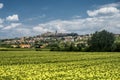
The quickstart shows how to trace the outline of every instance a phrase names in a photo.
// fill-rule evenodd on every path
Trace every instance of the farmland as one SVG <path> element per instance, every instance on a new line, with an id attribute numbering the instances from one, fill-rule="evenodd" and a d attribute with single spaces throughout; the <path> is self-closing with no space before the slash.
<path id="1" fill-rule="evenodd" d="M 0 80 L 89 80 L 119 80 L 120 78 L 120 53 L 116 52 L 59 52 L 41 51 L 0 51 Z"/>

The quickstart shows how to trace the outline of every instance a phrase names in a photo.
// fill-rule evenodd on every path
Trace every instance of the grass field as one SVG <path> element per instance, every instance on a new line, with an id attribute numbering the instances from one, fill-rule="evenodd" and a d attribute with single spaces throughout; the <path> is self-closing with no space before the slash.
<path id="1" fill-rule="evenodd" d="M 120 53 L 106 52 L 93 52 L 95 53 L 89 52 L 58 52 L 40 51 L 0 51 L 0 80 L 120 80 Z"/>

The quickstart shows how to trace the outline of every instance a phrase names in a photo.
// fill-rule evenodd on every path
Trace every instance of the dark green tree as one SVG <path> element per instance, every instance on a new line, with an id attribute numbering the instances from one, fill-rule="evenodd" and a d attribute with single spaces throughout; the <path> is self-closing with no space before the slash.
<path id="1" fill-rule="evenodd" d="M 112 50 L 110 51 L 116 52 L 120 52 L 120 42 L 116 42 L 118 43 L 114 43 L 112 47 Z"/>
<path id="2" fill-rule="evenodd" d="M 35 41 L 34 46 L 35 50 L 37 51 L 41 51 L 40 46 L 43 46 L 38 42 L 40 41 Z"/>
<path id="3" fill-rule="evenodd" d="M 102 30 L 104 31 L 96 32 L 94 33 L 90 40 L 88 40 L 89 50 L 92 51 L 111 51 L 111 49 L 115 39 L 114 34 L 109 32 L 105 30 Z"/>

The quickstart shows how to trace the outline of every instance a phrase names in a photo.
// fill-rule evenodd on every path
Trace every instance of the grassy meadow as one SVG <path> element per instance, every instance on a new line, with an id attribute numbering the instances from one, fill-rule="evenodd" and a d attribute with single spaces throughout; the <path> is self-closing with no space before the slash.
<path id="1" fill-rule="evenodd" d="M 89 80 L 120 80 L 120 53 L 116 52 L 59 52 L 41 51 L 0 51 L 0 80 Z"/>

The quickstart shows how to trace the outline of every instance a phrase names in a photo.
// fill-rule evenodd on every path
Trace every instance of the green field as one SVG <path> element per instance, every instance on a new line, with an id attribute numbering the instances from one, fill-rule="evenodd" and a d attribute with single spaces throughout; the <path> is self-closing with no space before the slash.
<path id="1" fill-rule="evenodd" d="M 95 53 L 89 52 L 58 52 L 40 51 L 0 51 L 0 80 L 120 80 L 120 53 L 111 52 L 93 52 Z"/>

